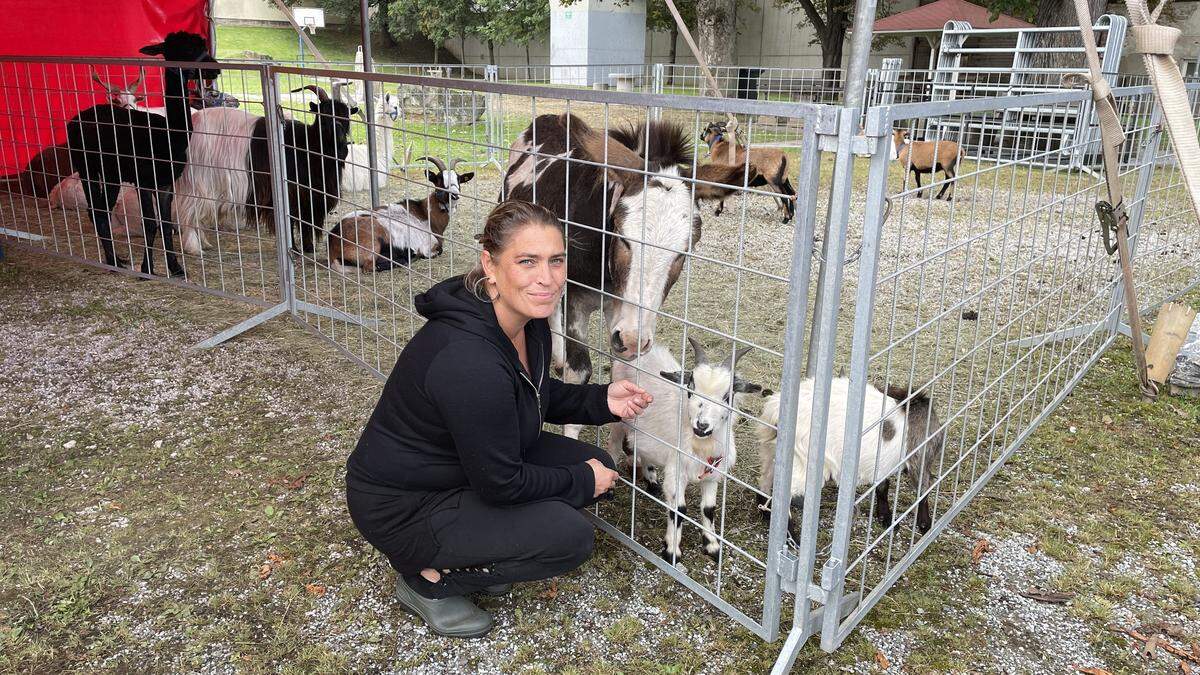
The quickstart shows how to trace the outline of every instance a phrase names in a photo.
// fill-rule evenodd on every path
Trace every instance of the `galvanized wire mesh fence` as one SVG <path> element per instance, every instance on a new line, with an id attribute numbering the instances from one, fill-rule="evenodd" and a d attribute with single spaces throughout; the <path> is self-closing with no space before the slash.
<path id="1" fill-rule="evenodd" d="M 187 166 L 173 196 L 184 276 L 172 281 L 270 308 L 204 343 L 209 346 L 283 313 L 382 379 L 421 323 L 412 296 L 477 263 L 475 236 L 496 200 L 513 195 L 554 209 L 567 229 L 569 270 L 555 359 L 566 379 L 608 380 L 610 370 L 660 390 L 661 413 L 633 425 L 582 432 L 642 471 L 630 474 L 615 499 L 593 509 L 597 525 L 754 633 L 773 640 L 790 606 L 793 626 L 778 665 L 787 667 L 800 645 L 820 628 L 824 648 L 834 649 L 1111 344 L 1121 325 L 1116 266 L 1104 248 L 1092 208 L 1104 186 L 1094 174 L 1051 158 L 1092 156 L 1092 138 L 1078 135 L 1083 91 L 992 92 L 933 101 L 926 74 L 887 69 L 875 75 L 865 111 L 836 108 L 820 88 L 796 95 L 795 82 L 827 83 L 834 73 L 766 73 L 767 95 L 727 100 L 679 96 L 665 86 L 688 87 L 686 77 L 662 67 L 628 75 L 630 92 L 553 85 L 554 74 L 448 73 L 420 65 L 392 74 L 227 63 L 219 82 L 242 106 L 195 111 Z M 1197 230 L 1149 88 L 1127 86 L 1116 95 L 1130 139 L 1122 156 L 1140 292 L 1148 309 L 1196 285 Z M 62 212 L 46 199 L 70 172 L 70 159 L 52 142 L 57 121 L 34 113 L 14 120 L 27 136 L 0 140 L 8 192 L 0 198 L 0 239 L 98 265 L 99 248 L 86 205 Z M 103 99 L 82 60 L 0 60 L 0 89 L 7 96 L 86 105 Z M 736 113 L 751 161 L 729 165 L 708 125 Z M 704 379 L 692 339 L 709 355 L 710 367 L 736 349 L 740 380 L 780 394 L 734 391 L 734 380 Z M 113 60 L 100 65 L 102 78 L 124 83 L 146 65 L 149 78 L 161 77 L 161 64 Z M 696 436 L 699 410 L 711 412 L 712 434 Z M 140 259 L 134 226 L 121 256 Z M 613 133 L 629 147 L 597 152 Z M 664 362 L 692 376 L 663 377 Z M 853 168 L 854 155 L 870 157 L 866 170 Z M 788 542 L 789 504 L 798 521 Z M 821 491 L 827 474 L 841 487 Z M 897 130 L 917 144 L 895 143 Z"/>

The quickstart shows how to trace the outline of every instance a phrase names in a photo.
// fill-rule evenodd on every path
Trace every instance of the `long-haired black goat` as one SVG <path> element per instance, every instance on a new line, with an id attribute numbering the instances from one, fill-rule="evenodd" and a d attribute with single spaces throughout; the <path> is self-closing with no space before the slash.
<path id="1" fill-rule="evenodd" d="M 349 144 L 350 116 L 358 113 L 358 108 L 338 99 L 330 97 L 324 89 L 316 85 L 308 85 L 291 91 L 298 92 L 306 89 L 315 93 L 319 100 L 309 105 L 314 118 L 310 125 L 290 119 L 283 122 L 283 146 L 286 168 L 285 174 L 288 192 L 289 220 L 294 238 L 299 231 L 302 248 L 298 249 L 293 238 L 292 250 L 313 253 L 316 242 L 324 232 L 324 220 L 340 200 L 340 186 Z M 266 118 L 257 121 L 253 129 L 249 152 L 253 181 L 250 203 L 260 221 L 265 218 L 272 228 L 275 222 L 268 217 L 273 204 L 269 166 Z"/>
<path id="2" fill-rule="evenodd" d="M 106 265 L 117 265 L 110 225 L 110 217 L 123 182 L 130 183 L 138 190 L 143 216 L 146 246 L 141 272 L 153 274 L 153 250 L 156 230 L 162 233 L 169 275 L 180 276 L 185 273 L 174 252 L 172 204 L 175 182 L 186 165 L 191 128 L 191 111 L 187 101 L 190 83 L 218 77 L 219 69 L 165 68 L 164 78 L 165 116 L 103 103 L 81 111 L 67 124 L 67 140 L 73 168 L 79 173 L 91 218 L 95 226 Z M 140 52 L 146 55 L 162 55 L 166 61 L 214 63 L 204 37 L 186 32 L 173 32 L 163 42 L 143 47 Z"/>

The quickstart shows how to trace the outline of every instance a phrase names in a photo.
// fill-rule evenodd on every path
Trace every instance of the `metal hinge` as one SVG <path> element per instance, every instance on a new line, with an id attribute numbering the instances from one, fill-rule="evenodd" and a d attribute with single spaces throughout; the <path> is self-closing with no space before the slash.
<path id="1" fill-rule="evenodd" d="M 781 585 L 784 590 L 789 593 L 796 594 L 796 583 L 798 578 L 799 558 L 791 551 L 790 547 L 786 547 L 779 552 L 779 559 L 778 572 L 781 578 Z"/>

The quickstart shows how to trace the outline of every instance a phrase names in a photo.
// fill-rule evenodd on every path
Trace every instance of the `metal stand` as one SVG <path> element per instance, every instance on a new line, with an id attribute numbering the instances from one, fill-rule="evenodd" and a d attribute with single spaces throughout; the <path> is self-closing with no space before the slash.
<path id="1" fill-rule="evenodd" d="M 194 345 L 192 349 L 207 349 L 215 347 L 276 317 L 289 312 L 289 302 L 283 301 L 221 332 Z M 304 301 L 295 301 L 295 311 L 324 317 L 370 328 L 374 328 L 379 324 L 378 320 L 367 319 L 331 308 L 320 306 Z"/>
<path id="2" fill-rule="evenodd" d="M 1058 342 L 1089 334 L 1101 329 L 1110 322 L 1106 320 L 1088 324 L 1084 324 L 1008 342 L 1005 346 L 1024 347 L 1038 346 L 1050 342 Z M 1132 332 L 1128 324 L 1124 322 L 1118 322 L 1115 328 L 1116 333 L 1132 338 Z M 1143 342 L 1148 345 L 1149 337 L 1143 334 Z"/>

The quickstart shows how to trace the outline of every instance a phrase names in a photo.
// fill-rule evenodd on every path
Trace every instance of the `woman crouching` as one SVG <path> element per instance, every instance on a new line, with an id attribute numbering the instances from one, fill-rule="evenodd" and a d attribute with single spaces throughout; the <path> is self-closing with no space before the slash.
<path id="1" fill-rule="evenodd" d="M 469 600 L 470 593 L 505 594 L 515 582 L 547 579 L 575 569 L 593 554 L 594 529 L 579 510 L 607 494 L 618 477 L 608 453 L 594 446 L 542 430 L 543 423 L 600 425 L 639 415 L 651 401 L 650 395 L 629 381 L 583 385 L 566 384 L 549 376 L 550 334 L 547 320 L 561 296 L 566 277 L 563 228 L 550 211 L 527 202 L 510 201 L 498 205 L 486 218 L 479 265 L 468 275 L 445 280 L 414 299 L 416 310 L 428 320 L 403 350 L 347 467 L 347 501 L 353 522 L 366 539 L 386 556 L 397 572 L 396 597 L 406 609 L 420 616 L 437 635 L 478 638 L 493 628 L 492 616 Z"/>

